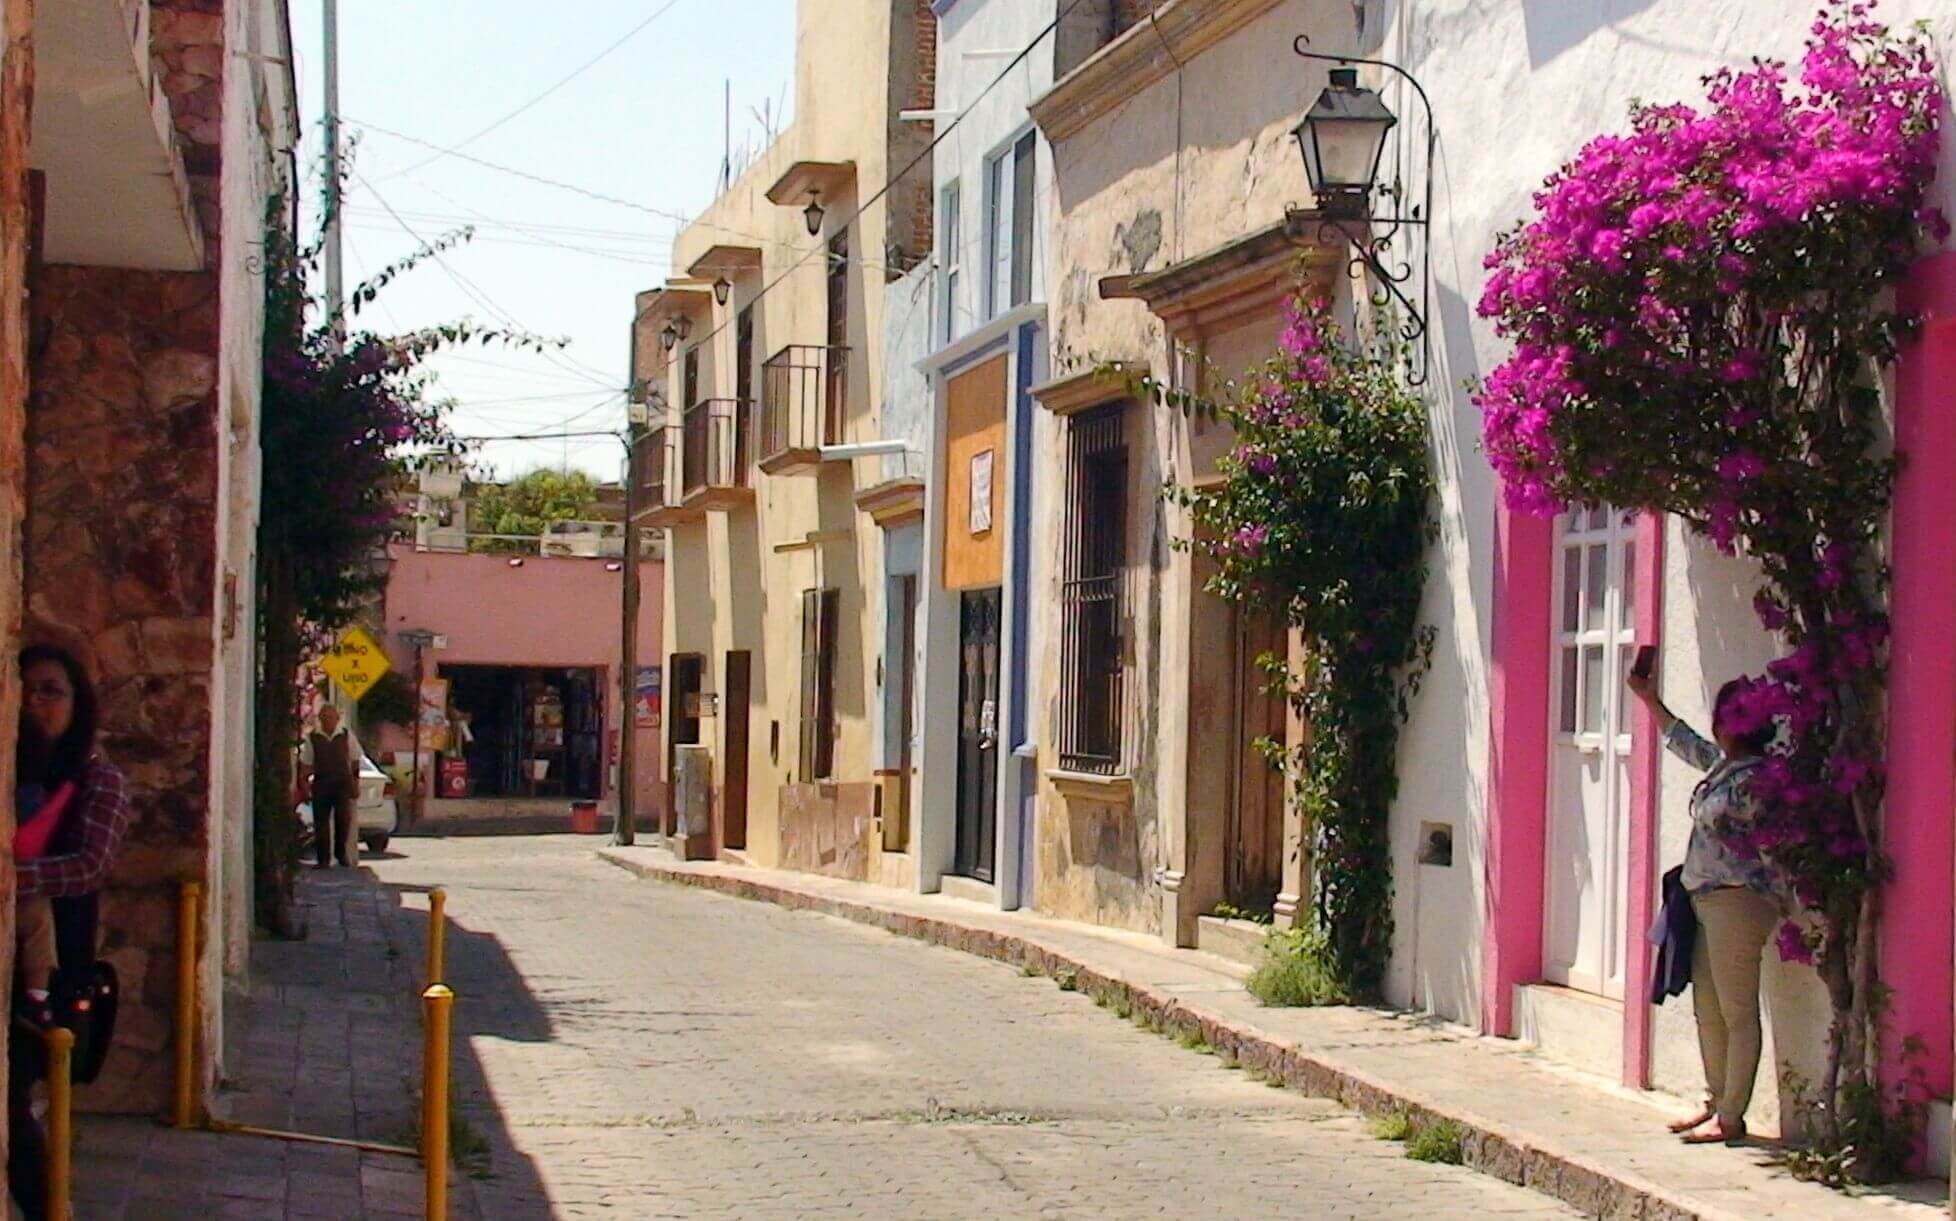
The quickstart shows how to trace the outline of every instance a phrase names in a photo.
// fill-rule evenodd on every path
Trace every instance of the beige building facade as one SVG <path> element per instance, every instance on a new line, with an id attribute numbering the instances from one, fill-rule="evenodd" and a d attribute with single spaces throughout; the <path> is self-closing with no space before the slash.
<path id="1" fill-rule="evenodd" d="M 909 848 L 911 768 L 879 748 L 883 692 L 908 681 L 910 650 L 889 648 L 882 627 L 887 597 L 884 532 L 922 514 L 917 480 L 887 477 L 885 459 L 909 447 L 883 434 L 885 287 L 929 256 L 931 223 L 928 169 L 890 181 L 929 145 L 932 124 L 900 113 L 931 108 L 936 28 L 927 0 L 856 0 L 798 6 L 795 122 L 676 240 L 673 265 L 685 275 L 639 296 L 634 313 L 634 373 L 649 425 L 637 448 L 643 524 L 667 531 L 662 692 L 667 785 L 682 767 L 705 767 L 707 811 L 692 825 L 681 808 L 666 829 L 688 854 L 731 854 L 756 863 L 911 887 L 916 875 Z"/>
<path id="2" fill-rule="evenodd" d="M 1039 515 L 1037 604 L 1047 608 L 1039 640 L 1039 792 L 1034 892 L 1041 911 L 1159 935 L 1185 947 L 1229 935 L 1210 914 L 1221 904 L 1293 923 L 1306 889 L 1303 832 L 1257 739 L 1296 740 L 1283 700 L 1268 695 L 1256 659 L 1291 648 L 1281 628 L 1247 618 L 1205 590 L 1207 563 L 1175 542 L 1189 538 L 1188 516 L 1160 490 L 1207 479 L 1231 442 L 1227 428 L 1161 406 L 1132 391 L 1136 376 L 1194 394 L 1214 394 L 1274 353 L 1286 301 L 1305 282 L 1324 295 L 1339 294 L 1344 260 L 1321 240 L 1309 213 L 1296 213 L 1311 198 L 1290 132 L 1322 78 L 1289 55 L 1295 34 L 1342 36 L 1321 6 L 1254 0 L 1201 4 L 1178 0 L 1148 14 L 1113 11 L 1109 24 L 1061 39 L 1062 75 L 1031 111 L 1053 149 L 1055 192 L 1050 250 L 1052 378 L 1034 390 L 1042 405 L 1035 480 L 1052 490 L 1057 511 Z"/>

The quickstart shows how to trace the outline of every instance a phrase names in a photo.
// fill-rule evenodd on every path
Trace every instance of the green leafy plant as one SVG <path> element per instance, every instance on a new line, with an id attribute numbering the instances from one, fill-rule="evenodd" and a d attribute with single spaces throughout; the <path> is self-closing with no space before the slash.
<path id="1" fill-rule="evenodd" d="M 1375 1138 L 1386 1141 L 1401 1142 L 1407 1141 L 1414 1133 L 1415 1126 L 1409 1112 L 1396 1109 L 1386 1114 L 1376 1117 L 1368 1123 L 1368 1129 Z"/>
<path id="2" fill-rule="evenodd" d="M 1410 1160 L 1459 1166 L 1464 1160 L 1464 1139 L 1467 1131 L 1460 1125 L 1450 1120 L 1441 1120 L 1436 1122 L 1417 1125 L 1406 1142 L 1405 1154 Z"/>
<path id="3" fill-rule="evenodd" d="M 353 621 L 385 585 L 376 560 L 399 525 L 398 493 L 422 454 L 445 453 L 454 447 L 425 360 L 440 349 L 474 343 L 540 348 L 546 340 L 464 321 L 390 335 L 353 327 L 352 319 L 398 276 L 468 240 L 470 229 L 447 233 L 353 287 L 343 308 L 333 309 L 314 295 L 312 282 L 321 265 L 336 194 L 328 191 L 319 236 L 304 244 L 283 222 L 289 200 L 275 197 L 269 206 L 262 263 L 265 308 L 261 445 L 262 486 L 258 540 L 258 623 L 261 675 L 255 714 L 254 880 L 258 921 L 275 932 L 288 929 L 299 836 L 291 805 L 304 663 L 324 652 L 337 629 Z M 342 188 L 353 171 L 350 156 L 339 165 Z"/>
<path id="4" fill-rule="evenodd" d="M 598 502 L 598 485 L 591 476 L 581 471 L 537 468 L 505 483 L 471 483 L 469 493 L 471 534 L 541 537 L 552 523 L 589 520 Z M 526 545 L 515 538 L 471 539 L 471 551 L 504 552 L 526 550 Z"/>
<path id="5" fill-rule="evenodd" d="M 1379 996 L 1392 940 L 1389 810 L 1398 791 L 1397 738 L 1431 654 L 1434 631 L 1419 624 L 1433 496 L 1424 406 L 1399 383 L 1397 354 L 1381 334 L 1349 343 L 1323 302 L 1300 294 L 1290 304 L 1277 355 L 1213 402 L 1141 378 L 1141 385 L 1165 404 L 1228 424 L 1236 446 L 1219 460 L 1217 483 L 1169 488 L 1166 495 L 1188 509 L 1194 533 L 1179 544 L 1199 549 L 1216 563 L 1210 591 L 1298 631 L 1304 645 L 1301 665 L 1267 653 L 1258 664 L 1308 728 L 1302 743 L 1263 743 L 1273 762 L 1284 769 L 1305 826 L 1313 864 L 1306 935 L 1269 940 L 1258 992 L 1271 1003 L 1322 1003 Z"/>
<path id="6" fill-rule="evenodd" d="M 1323 935 L 1317 929 L 1275 929 L 1266 935 L 1261 960 L 1246 981 L 1246 989 L 1262 1004 L 1273 1007 L 1297 1007 L 1348 1004 L 1353 1000 L 1352 992 L 1334 975 Z"/>
<path id="7" fill-rule="evenodd" d="M 1269 908 L 1246 909 L 1226 901 L 1220 901 L 1211 909 L 1211 914 L 1217 918 L 1241 921 L 1269 926 L 1274 920 L 1274 912 Z"/>
<path id="8" fill-rule="evenodd" d="M 401 671 L 389 669 L 360 698 L 358 707 L 363 723 L 408 726 L 412 724 L 415 713 L 416 701 L 412 682 Z"/>

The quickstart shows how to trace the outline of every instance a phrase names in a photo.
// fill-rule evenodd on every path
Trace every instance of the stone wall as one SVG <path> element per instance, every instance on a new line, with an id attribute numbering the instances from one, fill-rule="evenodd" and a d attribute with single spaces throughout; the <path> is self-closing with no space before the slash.
<path id="1" fill-rule="evenodd" d="M 159 273 L 110 268 L 50 266 L 41 273 L 33 309 L 47 342 L 33 364 L 27 426 L 28 519 L 24 532 L 26 634 L 74 649 L 99 684 L 103 754 L 127 773 L 136 820 L 103 903 L 103 951 L 122 976 L 124 1000 L 109 1066 L 81 1100 L 92 1109 L 145 1111 L 160 1108 L 169 1091 L 178 881 L 204 877 L 210 824 L 211 682 L 218 490 L 218 216 L 216 202 L 222 99 L 223 33 L 221 0 L 181 0 L 152 5 L 152 54 L 170 101 L 211 266 L 195 273 Z"/>
<path id="2" fill-rule="evenodd" d="M 33 71 L 31 34 L 34 8 L 31 0 L 0 0 L 0 662 L 11 659 L 18 645 L 20 560 L 18 531 L 23 505 L 23 430 L 27 369 L 25 290 L 30 212 L 27 150 Z M 13 814 L 11 803 L 0 803 L 0 968 L 0 978 L 10 979 L 14 943 L 12 842 Z M 13 724 L 17 715 L 18 687 L 16 666 L 0 663 L 0 726 Z M 13 791 L 13 735 L 0 733 L 0 793 Z M 0 1148 L 7 1139 L 6 1120 L 0 1116 Z"/>

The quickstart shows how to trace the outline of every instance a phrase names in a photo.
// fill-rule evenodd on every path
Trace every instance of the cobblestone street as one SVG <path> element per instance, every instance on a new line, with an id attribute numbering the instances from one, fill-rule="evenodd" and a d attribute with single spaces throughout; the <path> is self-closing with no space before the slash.
<path id="1" fill-rule="evenodd" d="M 830 919 L 639 880 L 593 857 L 594 839 L 397 839 L 397 857 L 368 864 L 408 906 L 394 917 L 416 945 L 423 886 L 448 888 L 450 976 L 458 994 L 457 1078 L 468 1126 L 488 1141 L 490 1166 L 473 1186 L 485 1217 L 622 1216 L 1110 1217 L 1263 1214 L 1318 1218 L 1573 1216 L 1551 1200 L 1460 1168 L 1413 1163 L 1338 1107 L 1271 1088 L 1097 1009 L 1090 1000 L 999 965 Z"/>

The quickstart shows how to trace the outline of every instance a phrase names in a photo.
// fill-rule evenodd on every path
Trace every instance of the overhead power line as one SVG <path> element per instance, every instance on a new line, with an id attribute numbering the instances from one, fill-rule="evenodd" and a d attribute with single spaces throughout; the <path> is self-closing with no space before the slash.
<path id="1" fill-rule="evenodd" d="M 1037 34 L 968 102 L 964 104 L 946 126 L 934 135 L 930 143 L 883 183 L 869 198 L 858 205 L 842 227 L 852 224 L 918 166 L 932 157 L 936 148 L 955 131 L 985 97 L 1023 64 L 1037 46 L 1050 36 L 1082 0 L 1069 0 L 1051 21 Z M 819 244 L 807 251 L 763 286 L 748 302 L 749 306 L 762 299 L 789 276 L 816 255 L 825 253 L 825 247 Z M 722 321 L 693 346 L 703 346 L 726 328 L 728 322 Z"/>
<path id="2" fill-rule="evenodd" d="M 384 181 L 411 173 L 446 157 L 484 137 L 545 100 L 622 47 L 676 6 L 678 0 L 668 1 L 600 52 L 544 90 L 448 149 L 442 150 L 412 166 L 385 175 L 379 180 Z"/>

